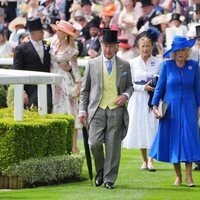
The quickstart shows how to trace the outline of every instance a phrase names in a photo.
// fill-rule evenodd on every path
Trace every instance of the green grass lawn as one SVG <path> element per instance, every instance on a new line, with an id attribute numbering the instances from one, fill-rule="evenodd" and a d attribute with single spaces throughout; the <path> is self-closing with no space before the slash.
<path id="1" fill-rule="evenodd" d="M 139 150 L 127 150 L 123 149 L 121 159 L 120 169 L 117 181 L 116 181 L 114 190 L 107 190 L 101 187 L 97 188 L 93 185 L 92 187 L 89 179 L 88 181 L 88 176 L 86 164 L 84 164 L 83 173 L 83 179 L 87 178 L 87 180 L 82 182 L 74 183 L 69 183 L 61 185 L 40 187 L 36 188 L 15 190 L 7 191 L 0 191 L 0 200 L 98 200 L 102 199 L 127 200 L 176 200 L 198 199 L 200 196 L 200 171 L 193 171 L 193 177 L 197 186 L 193 188 L 187 188 L 184 181 L 185 179 L 185 169 L 183 172 L 183 185 L 179 187 L 172 186 L 175 179 L 174 171 L 173 170 L 172 165 L 164 163 L 155 162 L 156 172 L 141 171 L 140 168 L 142 162 Z M 93 168 L 94 175 L 95 177 L 94 166 Z M 83 148 L 81 144 L 79 145 Z M 184 168 L 184 164 L 182 167 Z"/>

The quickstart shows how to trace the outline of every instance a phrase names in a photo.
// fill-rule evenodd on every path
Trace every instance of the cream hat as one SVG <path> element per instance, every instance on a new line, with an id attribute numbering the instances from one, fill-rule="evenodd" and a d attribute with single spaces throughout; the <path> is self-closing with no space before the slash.
<path id="1" fill-rule="evenodd" d="M 172 17 L 172 13 L 167 13 L 169 14 L 161 14 L 157 16 L 154 17 L 151 21 L 151 22 L 153 25 L 166 24 L 170 22 L 168 21 L 170 21 Z M 185 17 L 181 15 L 180 18 L 181 21 L 183 22 L 185 18 Z"/>
<path id="2" fill-rule="evenodd" d="M 23 25 L 25 28 L 26 22 L 26 18 L 22 17 L 16 17 L 15 19 L 10 22 L 8 28 L 11 32 L 15 31 L 15 26 L 19 25 Z"/>

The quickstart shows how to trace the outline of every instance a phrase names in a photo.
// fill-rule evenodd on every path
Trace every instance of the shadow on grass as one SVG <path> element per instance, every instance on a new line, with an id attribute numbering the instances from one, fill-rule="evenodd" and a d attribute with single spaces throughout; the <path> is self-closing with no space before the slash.
<path id="1" fill-rule="evenodd" d="M 24 188 L 34 188 L 44 186 L 55 186 L 64 184 L 73 183 L 83 182 L 88 180 L 88 179 L 84 177 L 78 178 L 70 177 L 72 178 L 68 178 L 61 181 L 55 182 L 53 181 L 48 183 L 48 184 L 46 183 L 38 182 L 34 184 L 30 185 L 29 185 L 25 183 L 24 184 Z"/>
<path id="2" fill-rule="evenodd" d="M 183 184 L 183 185 L 177 187 L 172 185 L 168 185 L 165 187 L 155 187 L 157 186 L 153 187 L 154 186 L 148 187 L 138 187 L 130 186 L 130 184 L 128 185 L 117 185 L 116 184 L 115 189 L 130 190 L 135 190 L 139 191 L 137 190 L 146 191 L 144 190 L 149 191 L 172 191 L 181 192 L 185 191 L 190 192 L 199 192 L 199 186 L 197 185 L 194 186 L 196 187 L 187 187 L 187 186 Z"/>

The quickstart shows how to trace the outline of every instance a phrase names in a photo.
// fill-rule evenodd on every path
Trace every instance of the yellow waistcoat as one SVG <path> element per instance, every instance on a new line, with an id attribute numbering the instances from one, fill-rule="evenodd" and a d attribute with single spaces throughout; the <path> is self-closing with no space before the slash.
<path id="1" fill-rule="evenodd" d="M 117 76 L 116 71 L 116 66 L 114 66 L 112 71 L 110 75 L 109 75 L 105 66 L 103 68 L 103 92 L 101 101 L 99 107 L 103 108 L 101 109 L 106 109 L 106 107 L 109 107 L 109 109 L 113 109 L 119 107 L 113 102 L 115 101 L 117 96 L 116 79 Z"/>

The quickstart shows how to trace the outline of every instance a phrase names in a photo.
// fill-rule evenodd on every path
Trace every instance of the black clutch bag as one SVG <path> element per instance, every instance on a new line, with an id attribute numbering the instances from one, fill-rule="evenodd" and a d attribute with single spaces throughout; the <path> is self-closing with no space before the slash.
<path id="1" fill-rule="evenodd" d="M 156 85 L 158 81 L 158 76 L 154 76 L 150 77 L 147 77 L 147 82 L 151 82 L 148 84 L 152 87 L 156 87 Z"/>

